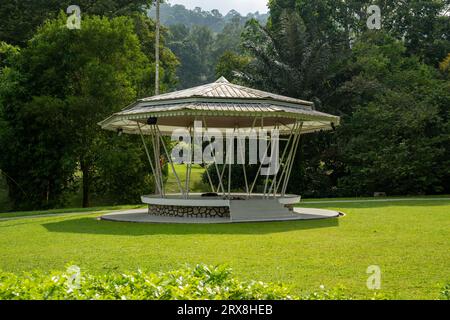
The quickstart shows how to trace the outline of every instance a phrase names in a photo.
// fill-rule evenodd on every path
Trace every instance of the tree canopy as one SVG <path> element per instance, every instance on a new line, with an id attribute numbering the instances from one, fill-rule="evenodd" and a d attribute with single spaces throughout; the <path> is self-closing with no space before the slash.
<path id="1" fill-rule="evenodd" d="M 450 32 L 449 1 L 434 1 L 380 2 L 383 27 L 379 30 L 368 30 L 366 23 L 369 14 L 367 10 L 372 3 L 361 1 L 336 1 L 270 0 L 270 20 L 265 27 L 254 20 L 248 22 L 242 36 L 243 54 L 226 54 L 217 66 L 235 81 L 265 90 L 314 101 L 316 109 L 342 116 L 342 125 L 334 132 L 305 135 L 302 139 L 289 187 L 290 191 L 316 197 L 370 195 L 377 191 L 396 194 L 448 193 L 450 172 L 449 100 L 450 88 L 448 73 L 449 36 Z"/>
<path id="2" fill-rule="evenodd" d="M 71 185 L 75 170 L 79 165 L 83 179 L 83 204 L 88 207 L 91 188 L 97 172 L 110 172 L 101 178 L 116 180 L 103 184 L 113 189 L 118 187 L 111 185 L 119 182 L 115 175 L 128 176 L 114 170 L 120 169 L 123 164 L 135 160 L 135 171 L 132 177 L 136 190 L 142 189 L 142 185 L 149 182 L 143 157 L 131 156 L 135 150 L 141 154 L 140 145 L 133 143 L 133 138 L 125 138 L 119 145 L 127 149 L 130 158 L 113 161 L 106 161 L 111 153 L 118 155 L 114 148 L 109 148 L 107 142 L 110 138 L 96 124 L 113 112 L 121 109 L 139 96 L 149 95 L 152 91 L 153 82 L 149 81 L 152 74 L 152 64 L 144 53 L 140 40 L 135 31 L 135 24 L 131 18 L 123 17 L 112 18 L 93 16 L 84 16 L 81 30 L 70 30 L 65 27 L 66 15 L 60 17 L 46 22 L 24 48 L 15 51 L 4 44 L 5 51 L 10 51 L 7 64 L 1 71 L 2 92 L 0 92 L 2 112 L 1 142 L 2 154 L 0 161 L 2 169 L 10 178 L 10 193 L 17 207 L 49 207 L 58 205 L 64 200 L 63 191 Z M 165 74 L 173 73 L 175 59 L 168 54 L 162 56 Z"/>
<path id="3" fill-rule="evenodd" d="M 61 11 L 65 13 L 66 9 L 73 4 L 73 1 L 63 0 L 2 0 L 0 7 L 0 40 L 16 45 L 24 45 L 26 41 L 32 37 L 40 25 L 47 19 L 56 18 Z M 75 3 L 80 7 L 82 14 L 99 15 L 114 17 L 128 15 L 134 13 L 141 13 L 153 3 L 153 0 L 139 0 L 135 1 L 123 0 L 79 0 Z"/>

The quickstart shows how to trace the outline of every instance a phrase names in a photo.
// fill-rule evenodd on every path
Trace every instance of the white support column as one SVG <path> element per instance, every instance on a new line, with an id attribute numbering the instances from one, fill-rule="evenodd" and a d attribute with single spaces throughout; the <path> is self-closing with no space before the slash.
<path id="1" fill-rule="evenodd" d="M 189 198 L 190 190 L 190 179 L 192 167 L 192 162 L 193 158 L 194 148 L 193 144 L 194 144 L 192 133 L 192 125 L 189 129 L 191 141 L 189 142 L 191 143 L 190 148 L 190 157 L 189 161 L 186 165 L 186 175 L 185 188 L 186 192 L 185 197 L 186 199 Z"/>
<path id="2" fill-rule="evenodd" d="M 238 131 L 237 148 L 239 151 L 240 156 L 243 163 L 242 165 L 244 177 L 246 192 L 248 198 L 249 193 L 249 189 L 247 175 L 245 162 L 246 158 L 246 142 L 244 138 L 243 145 L 244 146 L 240 145 L 239 132 L 239 127 L 235 127 Z"/>
<path id="3" fill-rule="evenodd" d="M 208 166 L 206 166 L 206 170 L 205 171 L 207 175 L 208 180 L 211 188 L 211 190 L 214 194 L 216 192 L 214 186 L 213 182 L 212 181 L 211 177 L 208 170 Z"/>
<path id="4" fill-rule="evenodd" d="M 286 156 L 288 155 L 287 150 L 289 149 L 293 136 L 297 131 L 298 126 L 298 122 L 295 122 L 291 129 L 290 130 L 289 137 L 280 159 L 280 166 L 284 166 L 283 167 L 281 174 L 278 179 L 278 172 L 277 174 L 272 182 L 271 186 L 270 187 L 269 192 L 270 194 L 273 190 L 274 196 L 275 197 L 276 197 L 277 185 L 277 180 L 281 181 L 285 173 L 287 165 L 287 161 Z"/>
<path id="5" fill-rule="evenodd" d="M 259 175 L 261 171 L 263 164 L 267 157 L 269 147 L 270 149 L 271 143 L 273 141 L 269 140 L 269 144 L 268 142 L 266 153 L 265 153 L 257 172 L 254 180 L 251 187 L 250 192 L 251 194 L 257 181 Z M 263 127 L 263 117 L 261 120 L 261 127 Z"/>
<path id="6" fill-rule="evenodd" d="M 231 197 L 231 188 L 232 164 L 232 159 L 234 152 L 235 141 L 235 136 L 236 128 L 234 128 L 230 148 L 231 146 L 231 150 L 227 150 L 227 155 L 229 164 L 228 167 L 229 168 L 228 175 L 228 197 Z"/>
<path id="7" fill-rule="evenodd" d="M 219 192 L 221 188 L 224 195 L 225 194 L 225 190 L 222 181 L 222 176 L 220 173 L 220 171 L 216 161 L 215 153 L 215 149 L 214 151 L 213 158 L 215 167 L 219 182 L 219 185 L 217 191 L 218 192 Z M 203 123 L 205 127 L 205 130 L 208 130 L 207 121 L 206 123 L 206 119 L 203 115 Z"/>
<path id="8" fill-rule="evenodd" d="M 151 168 L 155 183 L 155 186 L 157 191 L 161 196 L 161 186 L 159 185 L 159 181 L 156 177 L 156 172 L 151 159 L 150 154 L 147 147 L 141 127 L 139 122 L 137 122 L 142 142 L 144 146 L 145 151 Z"/>
<path id="9" fill-rule="evenodd" d="M 155 170 L 157 175 L 157 179 L 159 180 L 161 195 L 163 197 L 165 196 L 164 191 L 164 185 L 161 164 L 159 145 L 159 138 L 154 125 L 149 125 L 151 132 L 153 150 L 155 161 Z"/>
<path id="10" fill-rule="evenodd" d="M 292 156 L 290 166 L 287 173 L 286 177 L 281 194 L 282 196 L 283 197 L 284 197 L 287 187 L 292 171 L 293 165 L 298 148 L 299 142 L 300 142 L 301 132 L 303 125 L 303 123 L 301 123 L 298 134 L 294 152 Z"/>
<path id="11" fill-rule="evenodd" d="M 268 198 L 270 194 L 270 189 L 269 191 L 267 190 L 269 179 L 269 175 L 267 175 L 266 178 L 264 188 L 264 198 Z M 274 128 L 275 131 L 277 129 L 277 125 L 275 125 Z M 273 157 L 273 152 L 271 149 L 271 157 Z M 271 140 L 269 141 L 272 141 L 272 136 L 271 134 Z M 270 150 L 267 150 L 267 154 L 269 151 Z M 275 178 L 277 173 L 276 173 L 274 177 Z"/>
<path id="12" fill-rule="evenodd" d="M 158 126 L 156 126 L 156 129 L 165 153 L 171 167 L 172 172 L 174 175 L 176 179 L 178 186 L 180 190 L 180 192 L 184 197 L 185 192 L 182 186 L 181 181 L 177 173 L 171 156 L 169 153 L 165 143 L 162 135 L 160 131 Z"/>
<path id="13" fill-rule="evenodd" d="M 301 128 L 301 123 L 297 121 L 296 126 L 294 131 L 293 129 L 293 136 L 292 143 L 290 146 L 290 150 L 287 156 L 284 167 L 283 168 L 282 174 L 280 177 L 279 181 L 275 186 L 275 190 L 277 194 L 279 189 L 282 184 L 283 184 L 285 180 L 283 179 L 288 172 L 294 151 L 297 140 L 299 137 L 299 128 Z"/>

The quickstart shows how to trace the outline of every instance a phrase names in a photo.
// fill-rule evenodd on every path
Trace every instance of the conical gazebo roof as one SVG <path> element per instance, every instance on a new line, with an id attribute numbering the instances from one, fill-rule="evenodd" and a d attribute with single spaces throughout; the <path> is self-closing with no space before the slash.
<path id="1" fill-rule="evenodd" d="M 139 134 L 139 125 L 145 134 L 147 131 L 146 124 L 148 118 L 157 118 L 159 129 L 164 133 L 171 133 L 175 128 L 190 127 L 195 120 L 205 120 L 209 127 L 222 129 L 229 128 L 249 128 L 253 126 L 257 118 L 257 126 L 271 128 L 278 124 L 281 132 L 288 132 L 295 122 L 302 121 L 303 125 L 302 133 L 312 132 L 320 130 L 328 130 L 339 124 L 339 117 L 320 112 L 314 110 L 312 102 L 279 95 L 250 88 L 234 84 L 222 77 L 215 82 L 188 89 L 150 97 L 138 100 L 128 107 L 99 123 L 103 129 L 116 131 L 121 129 L 124 133 Z"/>

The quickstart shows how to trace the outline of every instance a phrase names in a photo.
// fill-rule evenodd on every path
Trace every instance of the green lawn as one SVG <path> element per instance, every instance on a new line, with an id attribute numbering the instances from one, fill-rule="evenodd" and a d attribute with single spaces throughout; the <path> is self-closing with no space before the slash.
<path id="1" fill-rule="evenodd" d="M 110 206 L 93 207 L 85 208 L 66 208 L 47 210 L 30 211 L 14 212 L 10 212 L 0 213 L 0 220 L 4 218 L 23 217 L 33 216 L 48 215 L 56 215 L 72 213 L 84 213 L 82 212 L 91 213 L 96 213 L 104 211 L 124 210 L 144 208 L 147 206 L 143 205 L 132 205 Z"/>
<path id="2" fill-rule="evenodd" d="M 78 264 L 82 269 L 95 273 L 132 270 L 139 268 L 151 271 L 169 270 L 178 268 L 186 263 L 229 264 L 241 279 L 256 279 L 264 281 L 280 281 L 292 287 L 295 293 L 317 290 L 321 284 L 327 287 L 344 286 L 359 298 L 369 297 L 373 294 L 366 287 L 366 268 L 370 265 L 380 265 L 382 272 L 382 292 L 393 298 L 437 298 L 443 284 L 450 281 L 450 201 L 408 201 L 401 202 L 307 204 L 311 207 L 338 209 L 347 213 L 345 217 L 331 220 L 249 224 L 219 225 L 168 225 L 134 224 L 99 221 L 94 218 L 100 214 L 81 214 L 59 217 L 26 218 L 8 221 L 0 221 L 0 269 L 15 272 L 37 269 L 42 270 L 63 269 L 67 263 Z"/>

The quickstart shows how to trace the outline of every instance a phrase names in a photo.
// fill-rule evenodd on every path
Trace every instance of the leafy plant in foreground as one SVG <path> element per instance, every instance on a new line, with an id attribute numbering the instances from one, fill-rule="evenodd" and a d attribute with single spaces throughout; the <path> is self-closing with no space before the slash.
<path id="1" fill-rule="evenodd" d="M 444 300 L 450 300 L 450 283 L 448 283 L 442 290 L 441 295 L 441 299 Z"/>
<path id="2" fill-rule="evenodd" d="M 250 300 L 272 300 L 295 299 L 283 285 L 266 283 L 258 281 L 241 281 L 231 277 L 231 269 L 223 266 L 213 267 L 202 265 L 198 265 L 193 268 L 185 268 L 180 270 L 163 273 L 145 273 L 139 270 L 131 273 L 97 275 L 81 274 L 77 278 L 69 270 L 65 272 L 54 272 L 46 275 L 38 272 L 26 273 L 22 275 L 0 272 L 0 300 L 85 300 L 89 299 L 100 300 L 178 300 L 183 299 L 194 300 L 203 299 L 210 300 L 214 299 L 239 300 L 243 299 Z"/>

